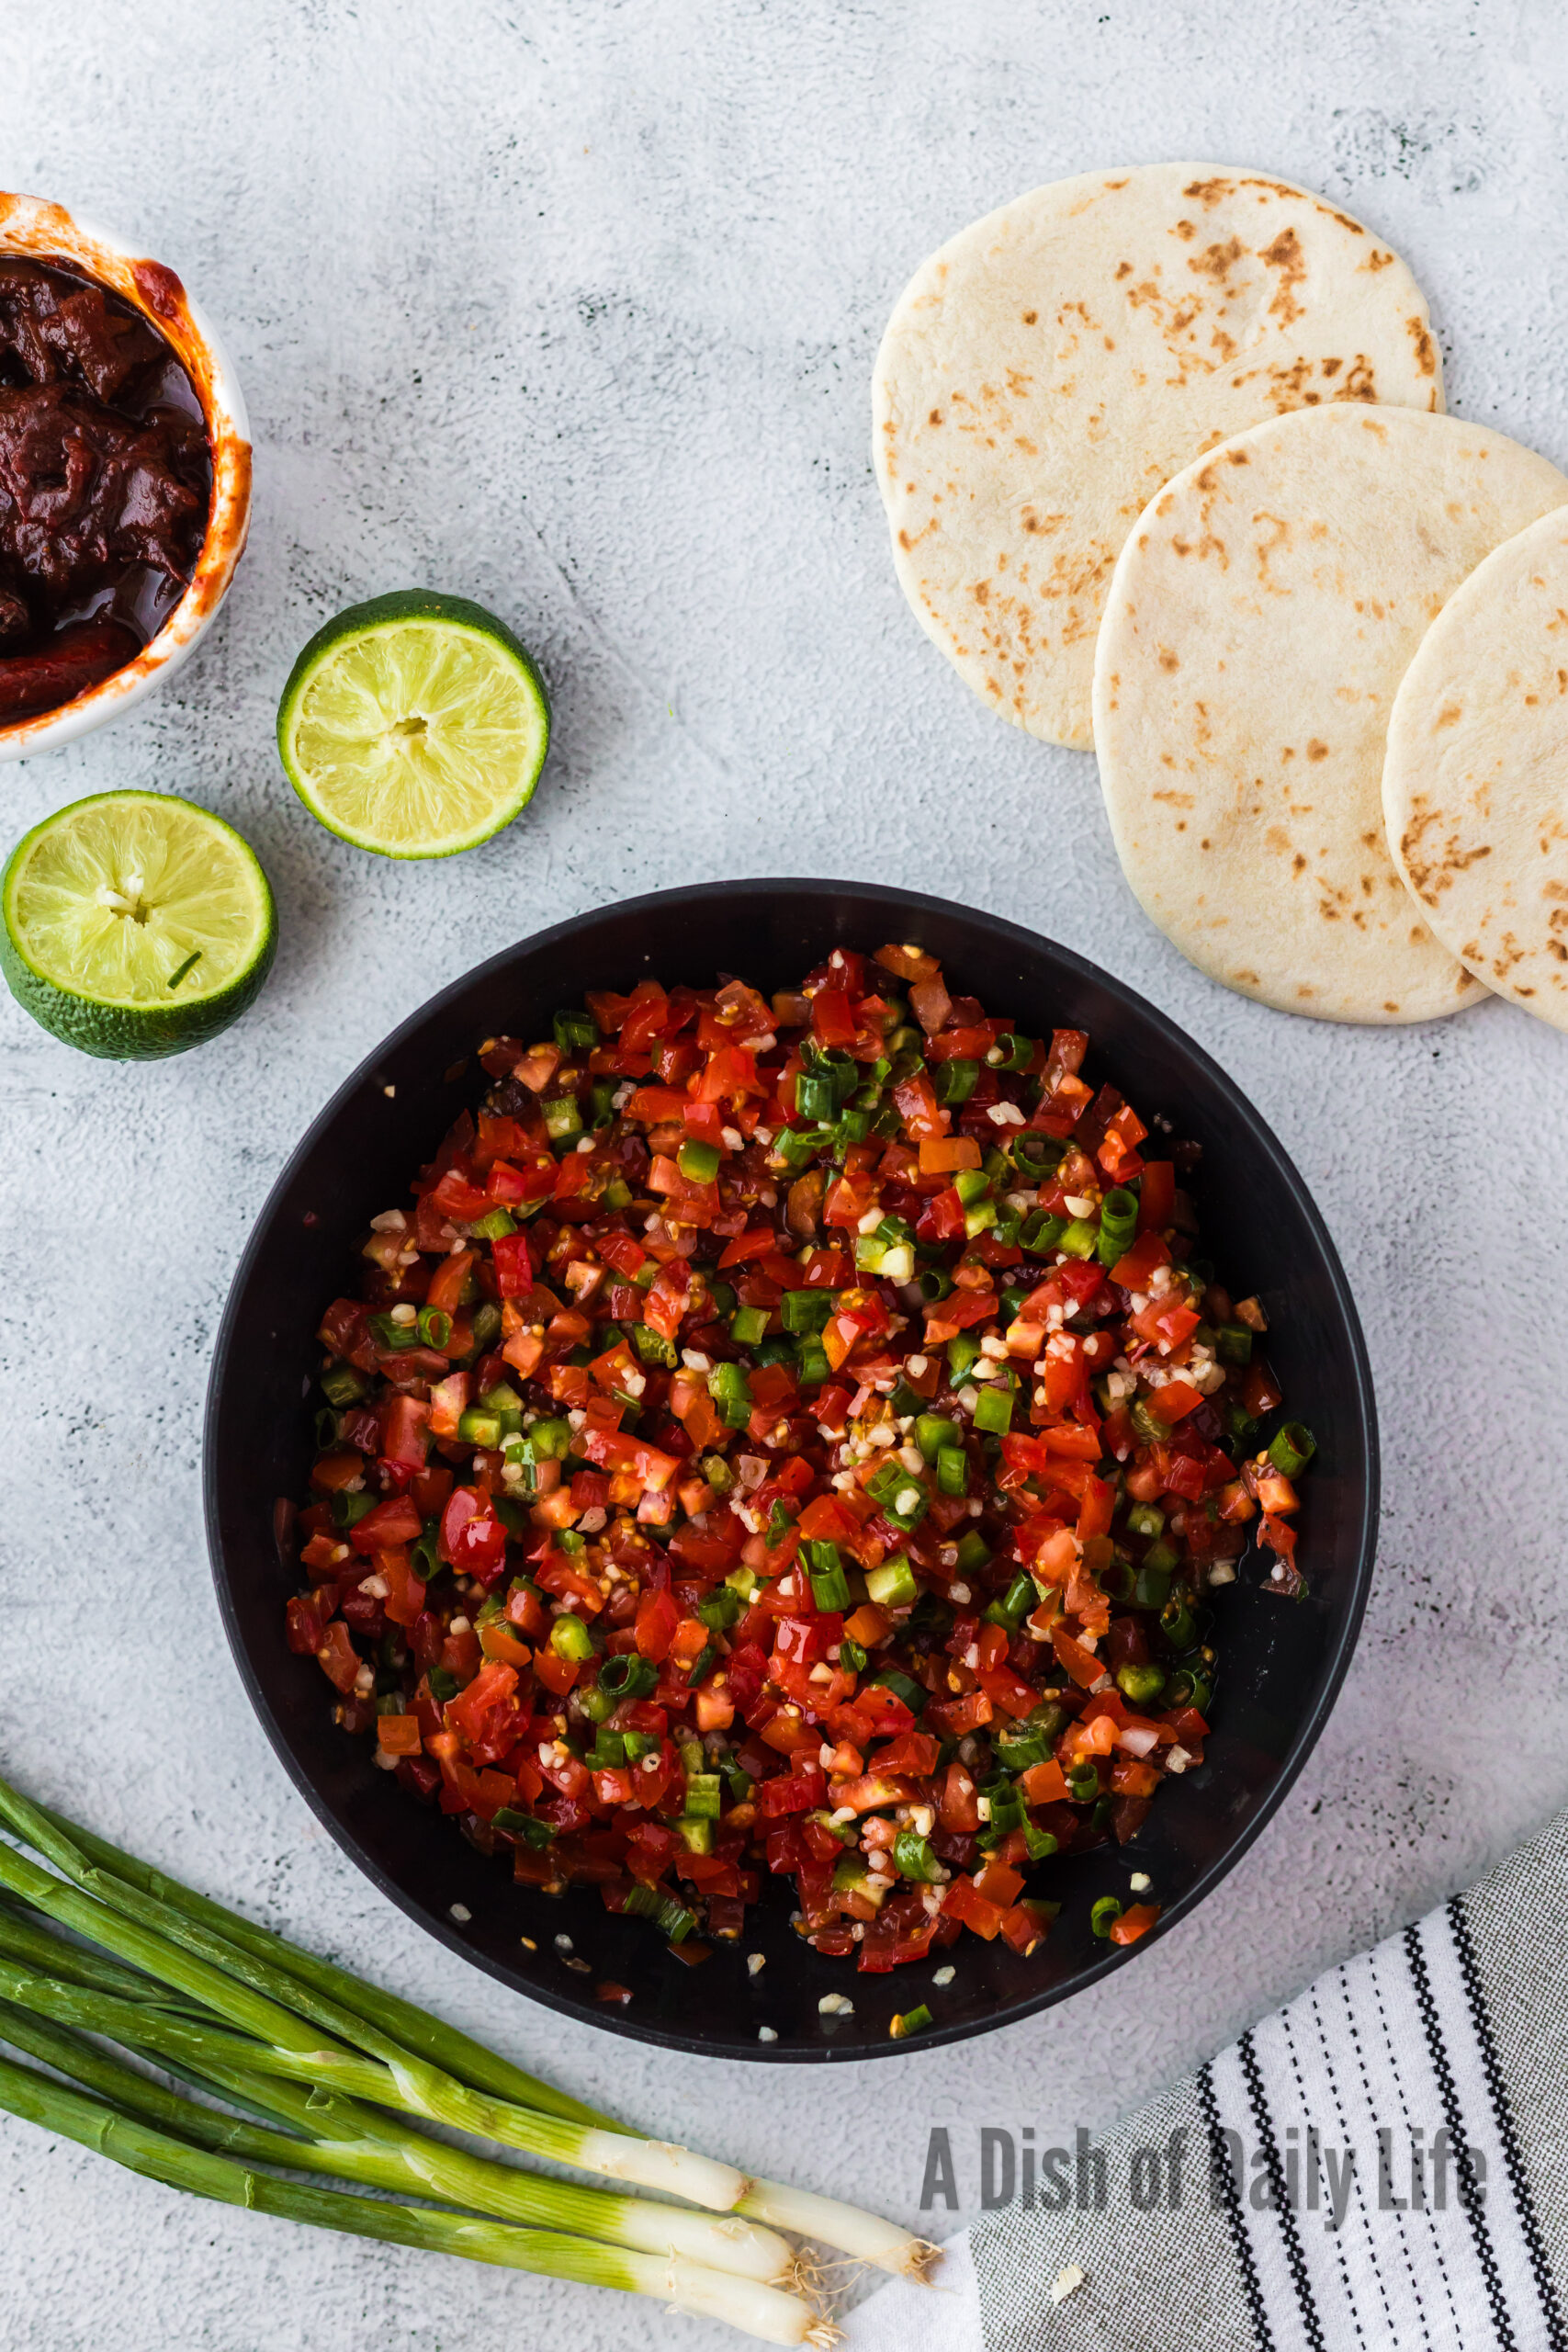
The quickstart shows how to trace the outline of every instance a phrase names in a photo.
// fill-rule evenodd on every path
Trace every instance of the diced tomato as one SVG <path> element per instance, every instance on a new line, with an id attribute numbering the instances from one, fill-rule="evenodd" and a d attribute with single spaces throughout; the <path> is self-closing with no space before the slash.
<path id="1" fill-rule="evenodd" d="M 403 1496 L 395 1496 L 376 1506 L 356 1521 L 350 1534 L 355 1549 L 364 1555 L 415 1542 L 423 1532 L 423 1524 L 412 1500 Z"/>
<path id="2" fill-rule="evenodd" d="M 460 1573 L 474 1576 L 489 1587 L 504 1570 L 506 1536 L 490 1497 L 475 1487 L 457 1487 L 449 1499 L 441 1519 L 437 1547 L 440 1556 Z"/>
<path id="3" fill-rule="evenodd" d="M 988 1899 L 979 1892 L 971 1879 L 958 1875 L 951 1881 L 944 1891 L 942 1908 L 946 1917 L 959 1921 L 987 1940 L 994 1940 L 1000 1929 L 1006 1907 Z"/>
<path id="4" fill-rule="evenodd" d="M 1119 1946 L 1126 1946 L 1139 1939 L 1155 1925 L 1160 1914 L 1160 1905 L 1153 1904 L 1135 1904 L 1128 1908 L 1111 1925 L 1109 1931 L 1109 1939 Z"/>
<path id="5" fill-rule="evenodd" d="M 360 1660 L 347 1628 L 341 1619 L 335 1619 L 326 1628 L 321 1643 L 316 1653 L 318 1659 L 328 1678 L 341 1692 L 346 1694 L 354 1690 L 360 1668 Z"/>

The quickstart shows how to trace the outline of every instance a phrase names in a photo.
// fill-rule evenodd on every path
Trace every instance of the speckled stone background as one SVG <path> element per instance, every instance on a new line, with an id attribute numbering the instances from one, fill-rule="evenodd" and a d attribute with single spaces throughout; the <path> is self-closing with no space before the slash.
<path id="1" fill-rule="evenodd" d="M 981 8 L 917 0 L 256 0 L 220 9 L 197 0 L 0 0 L 0 183 L 60 198 L 175 266 L 221 326 L 252 403 L 258 490 L 251 549 L 215 636 L 167 694 L 84 745 L 0 772 L 3 841 L 76 796 L 127 784 L 177 789 L 225 812 L 255 842 L 277 888 L 284 942 L 262 1006 L 218 1045 L 166 1066 L 126 1069 L 74 1057 L 0 1000 L 0 1418 L 10 1440 L 0 1544 L 0 1751 L 8 1772 L 201 1882 L 358 1959 L 649 2126 L 913 2216 L 928 2127 L 951 2123 L 969 2193 L 979 2122 L 1101 2125 L 1321 1968 L 1450 1891 L 1568 1796 L 1561 1477 L 1566 1043 L 1497 1004 L 1429 1029 L 1358 1033 L 1283 1019 L 1212 988 L 1148 928 L 1118 876 L 1089 757 L 1050 751 L 996 722 L 958 684 L 902 606 L 868 461 L 867 375 L 884 315 L 915 262 L 959 224 L 1035 182 L 1105 164 L 1181 156 L 1268 166 L 1339 198 L 1405 254 L 1432 298 L 1453 407 L 1568 461 L 1562 221 L 1568 213 L 1568 49 L 1556 0 L 1019 0 Z M 1033 923 L 1130 979 L 1190 1029 L 1258 1101 L 1317 1193 L 1360 1299 L 1382 1399 L 1387 1471 L 1382 1552 L 1366 1631 L 1336 1717 L 1284 1811 L 1198 1917 L 1098 1992 L 1021 2029 L 894 2066 L 808 2073 L 683 2062 L 578 2029 L 468 1976 L 359 1879 L 295 1797 L 249 1713 L 218 1626 L 198 1518 L 198 1430 L 209 1355 L 231 1271 L 275 1171 L 321 1102 L 389 1027 L 468 965 L 548 921 L 660 883 L 770 870 L 894 878 Z M 186 2201 L 0 2120 L 0 2343 L 6 2352 L 504 2352 L 565 2342 L 717 2352 L 727 2334 L 617 2300 L 354 2244 Z M 378 863 L 333 842 L 294 802 L 269 744 L 277 691 L 304 636 L 347 600 L 411 582 L 459 589 L 501 610 L 537 650 L 557 699 L 557 748 L 527 820 L 475 855 L 424 868 Z"/>

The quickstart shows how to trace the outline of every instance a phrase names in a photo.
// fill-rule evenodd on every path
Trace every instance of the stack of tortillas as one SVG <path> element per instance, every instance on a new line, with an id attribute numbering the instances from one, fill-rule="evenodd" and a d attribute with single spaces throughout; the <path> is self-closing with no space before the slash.
<path id="1" fill-rule="evenodd" d="M 901 583 L 927 630 L 993 708 L 1046 740 L 1095 748 L 1122 865 L 1144 906 L 1183 952 L 1216 979 L 1282 1009 L 1350 1021 L 1403 1023 L 1456 1010 L 1492 987 L 1568 1025 L 1568 806 L 1558 820 L 1549 769 L 1568 738 L 1568 626 L 1567 532 L 1540 520 L 1568 502 L 1568 479 L 1518 443 L 1447 417 L 1426 303 L 1403 262 L 1325 199 L 1243 169 L 1181 164 L 1098 174 L 1041 189 L 963 232 L 923 266 L 894 312 L 876 366 L 877 462 Z M 1527 621 L 1534 654 L 1513 659 L 1513 633 Z"/>

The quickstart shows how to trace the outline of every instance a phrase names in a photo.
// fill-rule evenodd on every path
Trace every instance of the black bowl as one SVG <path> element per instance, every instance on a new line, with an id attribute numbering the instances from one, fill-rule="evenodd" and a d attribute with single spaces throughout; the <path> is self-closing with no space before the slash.
<path id="1" fill-rule="evenodd" d="M 1213 1063 L 1148 1003 L 1077 956 L 996 918 L 890 888 L 782 879 L 715 884 L 659 893 L 568 922 L 495 957 L 442 992 L 364 1063 L 317 1119 L 274 1188 L 238 1271 L 217 1345 L 206 1428 L 206 1514 L 220 1602 L 241 1675 L 271 1739 L 301 1792 L 352 1859 L 429 1931 L 519 1991 L 611 2030 L 691 2052 L 788 2061 L 858 2058 L 929 2046 L 1025 2018 L 1136 1956 L 1092 1939 L 1090 1901 L 1146 1870 L 1163 1910 L 1156 1937 L 1190 1912 L 1247 1847 L 1284 1796 L 1323 1725 L 1348 1665 L 1368 1593 L 1379 1514 L 1374 1400 L 1361 1332 L 1336 1251 L 1300 1177 L 1262 1120 Z M 1138 1106 L 1204 1148 L 1195 1190 L 1207 1246 L 1229 1283 L 1262 1296 L 1271 1314 L 1269 1349 L 1292 1411 L 1319 1440 L 1301 1523 L 1309 1596 L 1295 1604 L 1263 1592 L 1256 1555 L 1214 1600 L 1223 1671 L 1203 1767 L 1164 1787 L 1136 1839 L 1042 1868 L 1063 1913 L 1030 1959 L 967 1934 L 946 1954 L 953 1981 L 933 1989 L 931 1962 L 874 1976 L 815 1954 L 792 1930 L 787 1883 L 769 1883 L 739 1949 L 719 1947 L 695 1969 L 681 1963 L 648 1923 L 609 1915 L 591 1887 L 552 1898 L 523 1886 L 371 1764 L 368 1743 L 335 1729 L 321 1670 L 284 1645 L 284 1604 L 299 1576 L 275 1536 L 275 1506 L 305 1492 L 312 1449 L 308 1394 L 321 1357 L 313 1336 L 325 1303 L 352 1282 L 355 1245 L 371 1215 L 405 1197 L 412 1174 L 483 1085 L 474 1049 L 491 1033 L 535 1034 L 592 987 L 626 991 L 642 974 L 702 985 L 733 971 L 769 989 L 795 980 L 838 944 L 874 949 L 888 938 L 915 941 L 939 957 L 951 982 L 1033 1034 L 1066 1024 L 1089 1032 L 1092 1059 Z M 890 2016 L 924 1999 L 935 2023 L 917 2042 L 889 2041 Z M 606 1977 L 632 1989 L 629 2007 L 605 2007 L 593 1990 Z M 821 2015 L 821 1996 L 850 1994 L 852 2016 Z M 578 1973 L 556 1947 L 564 1935 L 587 1971 Z"/>

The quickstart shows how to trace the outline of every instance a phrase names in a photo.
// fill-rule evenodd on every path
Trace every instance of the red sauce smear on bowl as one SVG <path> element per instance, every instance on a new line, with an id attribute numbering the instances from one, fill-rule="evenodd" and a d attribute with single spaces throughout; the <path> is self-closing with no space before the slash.
<path id="1" fill-rule="evenodd" d="M 211 489 L 211 452 L 199 399 L 173 347 L 132 306 L 112 292 L 56 264 L 0 259 L 0 724 L 62 707 L 132 661 L 162 627 L 191 578 L 205 534 Z"/>

